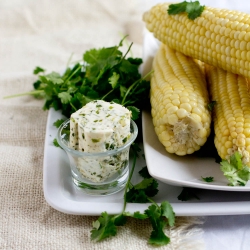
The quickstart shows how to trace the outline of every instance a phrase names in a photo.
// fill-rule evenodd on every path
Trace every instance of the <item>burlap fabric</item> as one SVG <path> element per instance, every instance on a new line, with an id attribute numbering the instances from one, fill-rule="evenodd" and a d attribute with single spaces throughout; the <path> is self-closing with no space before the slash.
<path id="1" fill-rule="evenodd" d="M 120 228 L 117 236 L 100 243 L 93 243 L 90 239 L 90 231 L 92 227 L 92 222 L 98 217 L 84 216 L 76 216 L 64 214 L 50 207 L 44 199 L 42 182 L 43 166 L 45 127 L 47 119 L 47 111 L 42 110 L 43 101 L 27 96 L 9 99 L 3 99 L 4 96 L 30 91 L 35 78 L 32 74 L 33 69 L 38 65 L 50 70 L 58 71 L 64 68 L 70 55 L 74 53 L 73 60 L 80 59 L 84 51 L 90 48 L 116 45 L 123 35 L 129 34 L 128 40 L 135 42 L 132 50 L 134 56 L 141 56 L 143 24 L 141 20 L 142 12 L 153 3 L 148 1 L 86 0 L 36 0 L 1 0 L 0 5 L 0 249 L 115 249 L 152 249 L 147 243 L 151 230 L 149 222 L 130 219 L 125 227 Z M 200 237 L 199 220 L 195 218 L 177 218 L 176 226 L 166 231 L 171 238 L 171 244 L 160 249 L 202 249 L 203 245 Z"/>

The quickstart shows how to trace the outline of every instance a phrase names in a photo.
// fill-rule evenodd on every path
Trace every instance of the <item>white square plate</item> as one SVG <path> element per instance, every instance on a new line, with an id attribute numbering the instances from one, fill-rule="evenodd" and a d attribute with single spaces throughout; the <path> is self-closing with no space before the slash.
<path id="1" fill-rule="evenodd" d="M 155 134 L 151 116 L 149 112 L 143 112 L 143 130 L 144 148 L 148 170 L 154 178 L 169 184 L 174 185 L 197 188 L 228 191 L 250 191 L 250 182 L 248 182 L 246 186 L 228 186 L 228 182 L 220 169 L 220 165 L 216 163 L 214 158 L 204 157 L 200 158 L 196 156 L 192 155 L 182 157 L 167 153 Z M 146 30 L 144 31 L 143 58 L 144 63 L 142 71 L 144 75 L 150 71 L 152 66 L 152 61 L 159 46 L 158 40 L 154 38 L 152 34 Z M 209 183 L 204 182 L 201 177 L 214 177 L 214 181 Z"/>

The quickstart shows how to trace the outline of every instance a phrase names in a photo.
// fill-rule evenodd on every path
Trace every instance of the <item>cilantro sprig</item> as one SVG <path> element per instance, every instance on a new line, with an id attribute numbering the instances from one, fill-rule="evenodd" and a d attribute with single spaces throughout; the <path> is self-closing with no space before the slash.
<path id="1" fill-rule="evenodd" d="M 204 10 L 205 6 L 200 5 L 199 1 L 190 2 L 184 1 L 183 2 L 175 4 L 170 4 L 169 7 L 167 11 L 169 15 L 173 15 L 181 13 L 187 13 L 189 19 L 193 20 L 201 15 Z"/>
<path id="2" fill-rule="evenodd" d="M 125 188 L 123 208 L 120 214 L 114 215 L 109 215 L 105 210 L 97 220 L 93 222 L 93 228 L 91 231 L 91 239 L 95 241 L 100 241 L 117 234 L 117 227 L 125 225 L 127 217 L 131 217 L 135 219 L 148 219 L 151 223 L 152 227 L 152 231 L 148 241 L 149 244 L 160 246 L 161 245 L 165 245 L 169 243 L 170 239 L 164 232 L 164 228 L 168 225 L 173 226 L 175 222 L 175 214 L 172 207 L 169 202 L 165 201 L 159 205 L 150 198 L 157 194 L 158 190 L 157 188 L 158 184 L 149 174 L 146 167 L 145 167 L 138 173 L 143 177 L 142 181 L 135 185 L 131 184 L 131 180 L 135 167 L 136 163 L 136 159 L 139 155 L 140 149 L 136 143 L 132 145 L 133 156 L 133 160 L 132 169 L 130 173 L 128 181 Z M 142 213 L 138 211 L 132 213 L 126 212 L 126 206 L 127 202 L 133 202 L 144 203 L 151 202 L 152 204 Z"/>
<path id="3" fill-rule="evenodd" d="M 230 160 L 223 160 L 220 162 L 221 166 L 220 168 L 224 174 L 224 176 L 228 179 L 229 183 L 228 185 L 233 186 L 245 186 L 248 181 L 250 178 L 250 168 L 242 163 L 242 156 L 237 150 L 232 156 L 231 154 Z"/>
<path id="4" fill-rule="evenodd" d="M 209 182 L 213 182 L 214 181 L 214 177 L 210 176 L 206 177 L 202 177 L 201 175 L 202 180 L 209 183 Z"/>
<path id="5" fill-rule="evenodd" d="M 60 119 L 56 120 L 53 124 L 56 128 L 59 128 L 61 125 L 65 120 L 66 119 Z"/>

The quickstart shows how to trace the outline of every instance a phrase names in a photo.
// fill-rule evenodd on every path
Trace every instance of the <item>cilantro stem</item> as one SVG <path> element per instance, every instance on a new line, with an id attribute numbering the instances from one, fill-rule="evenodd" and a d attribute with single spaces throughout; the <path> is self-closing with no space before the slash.
<path id="1" fill-rule="evenodd" d="M 123 42 L 125 42 L 126 46 L 129 47 L 129 44 L 127 38 L 126 40 L 127 35 L 125 36 L 122 34 L 119 35 L 123 38 L 122 41 Z M 130 52 L 131 57 L 133 57 L 133 54 L 131 49 Z"/>
<path id="2" fill-rule="evenodd" d="M 54 91 L 57 96 L 58 94 L 58 93 L 56 89 L 57 88 L 53 88 L 53 92 Z"/>
<path id="3" fill-rule="evenodd" d="M 78 109 L 70 102 L 69 102 L 71 107 L 76 111 Z"/>
<path id="4" fill-rule="evenodd" d="M 121 62 L 124 58 L 125 60 L 125 58 L 129 52 L 133 44 L 134 43 L 131 43 L 128 48 L 128 49 L 125 54 L 121 59 Z"/>
<path id="5" fill-rule="evenodd" d="M 129 186 L 131 183 L 131 178 L 132 178 L 136 163 L 136 159 L 137 157 L 136 152 L 133 152 L 133 162 L 131 170 L 129 174 L 129 177 L 125 187 L 124 194 L 123 207 L 122 214 L 125 211 L 127 202 L 126 201 L 127 189 L 128 191 Z"/>
<path id="6" fill-rule="evenodd" d="M 77 72 L 77 71 L 83 66 L 79 64 L 79 65 L 75 70 L 69 77 L 65 79 L 65 84 L 67 84 L 67 83 Z"/>
<path id="7" fill-rule="evenodd" d="M 146 198 L 152 203 L 158 207 L 160 206 L 155 202 L 155 201 L 148 197 Z"/>
<path id="8" fill-rule="evenodd" d="M 123 42 L 126 38 L 127 37 L 129 36 L 127 35 L 125 35 L 122 39 L 117 47 L 121 47 Z"/>
<path id="9" fill-rule="evenodd" d="M 111 89 L 110 91 L 101 98 L 101 100 L 104 100 L 108 95 L 114 91 L 114 89 Z"/>
<path id="10" fill-rule="evenodd" d="M 10 98 L 23 96 L 30 95 L 34 95 L 44 93 L 44 91 L 42 90 L 36 90 L 34 91 L 27 92 L 25 93 L 17 94 L 9 96 L 3 97 L 3 99 L 7 99 Z"/>
<path id="11" fill-rule="evenodd" d="M 127 55 L 131 49 L 131 48 L 133 44 L 134 43 L 131 43 L 128 48 L 126 52 L 122 58 L 120 60 L 118 64 L 123 60 L 124 60 Z M 125 40 L 127 36 L 125 36 L 121 41 L 119 45 L 118 47 L 117 45 L 117 51 L 119 47 L 122 46 L 123 41 Z"/>

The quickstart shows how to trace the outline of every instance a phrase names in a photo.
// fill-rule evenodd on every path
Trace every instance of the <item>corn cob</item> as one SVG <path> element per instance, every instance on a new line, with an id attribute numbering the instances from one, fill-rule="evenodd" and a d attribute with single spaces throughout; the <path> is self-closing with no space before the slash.
<path id="1" fill-rule="evenodd" d="M 174 153 L 178 155 L 182 155 L 191 154 L 199 149 L 205 143 L 210 132 L 211 115 L 207 107 L 209 101 L 206 83 L 205 79 L 205 75 L 199 65 L 193 59 L 171 49 L 165 45 L 162 44 L 157 52 L 153 61 L 153 74 L 151 80 L 150 100 L 152 109 L 151 110 L 155 131 L 160 141 L 169 153 Z"/>
<path id="2" fill-rule="evenodd" d="M 250 15 L 248 14 L 237 11 L 231 11 L 224 9 L 212 8 L 206 6 L 200 17 L 198 17 L 194 20 L 188 19 L 187 14 L 183 13 L 174 15 L 169 15 L 167 11 L 169 7 L 168 3 L 161 3 L 153 7 L 149 11 L 144 13 L 143 18 L 149 31 L 153 32 L 154 36 L 159 40 L 171 48 L 183 53 L 188 56 L 198 59 L 206 63 L 223 69 L 233 73 L 242 75 L 246 77 L 250 77 Z"/>
<path id="3" fill-rule="evenodd" d="M 243 77 L 223 70 L 215 67 L 206 65 L 206 71 L 208 82 L 208 88 L 212 100 L 217 101 L 213 109 L 213 116 L 215 135 L 214 141 L 218 154 L 223 159 L 229 160 L 231 155 L 238 151 L 242 156 L 242 162 L 250 167 L 250 97 L 248 90 L 247 79 Z"/>

